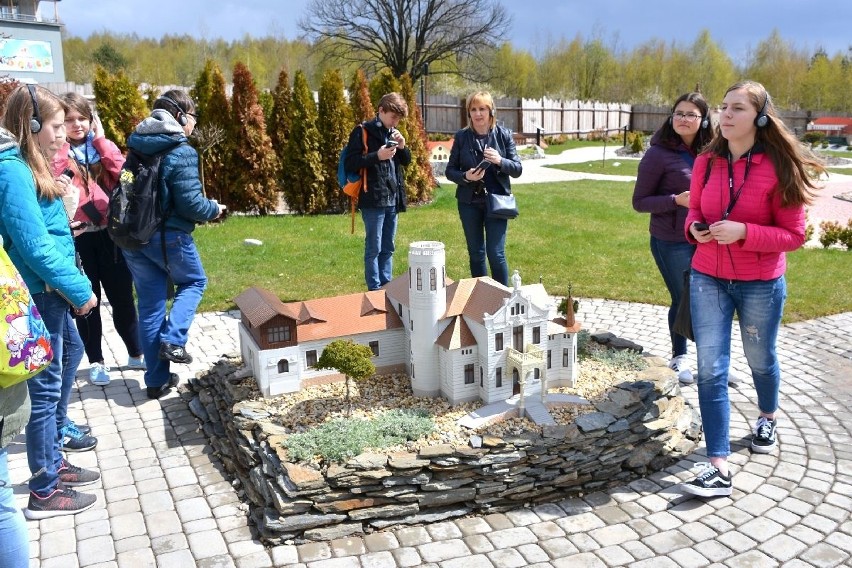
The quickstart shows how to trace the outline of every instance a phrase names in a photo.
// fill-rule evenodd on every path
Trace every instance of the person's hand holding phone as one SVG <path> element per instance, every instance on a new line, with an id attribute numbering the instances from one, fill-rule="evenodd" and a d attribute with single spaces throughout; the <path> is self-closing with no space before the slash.
<path id="1" fill-rule="evenodd" d="M 382 146 L 378 151 L 377 154 L 380 161 L 388 160 L 393 158 L 397 150 L 398 144 L 395 140 L 390 140 Z"/>

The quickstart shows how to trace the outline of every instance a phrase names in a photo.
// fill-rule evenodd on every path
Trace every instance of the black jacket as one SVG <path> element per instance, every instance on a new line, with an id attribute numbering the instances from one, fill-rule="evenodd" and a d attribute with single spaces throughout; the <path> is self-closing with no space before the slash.
<path id="1" fill-rule="evenodd" d="M 472 202 L 477 183 L 466 182 L 464 175 L 469 169 L 476 167 L 482 159 L 482 153 L 475 139 L 475 132 L 469 128 L 463 128 L 456 133 L 446 169 L 446 175 L 449 180 L 457 184 L 456 197 L 460 202 L 467 203 Z M 488 191 L 497 194 L 507 195 L 511 193 L 511 187 L 510 176 L 517 178 L 522 174 L 522 165 L 510 130 L 498 125 L 489 134 L 487 138 L 487 145 L 498 150 L 503 159 L 499 167 L 492 166 L 487 169 L 483 180 Z"/>
<path id="2" fill-rule="evenodd" d="M 367 174 L 367 191 L 359 193 L 358 208 L 375 208 L 396 206 L 399 211 L 404 211 L 407 203 L 402 168 L 410 164 L 411 154 L 407 146 L 403 150 L 398 150 L 392 160 L 379 161 L 377 151 L 388 141 L 389 131 L 375 118 L 362 124 L 367 132 L 367 154 L 363 155 L 363 143 L 361 125 L 355 127 L 349 137 L 345 166 L 346 171 L 355 172 L 365 167 Z"/>

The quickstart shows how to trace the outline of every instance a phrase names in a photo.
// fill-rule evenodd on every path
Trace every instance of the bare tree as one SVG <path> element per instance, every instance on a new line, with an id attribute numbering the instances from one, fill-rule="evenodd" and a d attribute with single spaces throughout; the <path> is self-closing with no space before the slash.
<path id="1" fill-rule="evenodd" d="M 424 72 L 424 66 L 445 60 L 451 63 L 482 61 L 483 56 L 504 41 L 512 20 L 498 0 L 313 0 L 298 25 L 308 39 L 323 47 L 330 56 L 376 69 L 387 67 L 398 77 L 407 72 L 415 83 Z"/>

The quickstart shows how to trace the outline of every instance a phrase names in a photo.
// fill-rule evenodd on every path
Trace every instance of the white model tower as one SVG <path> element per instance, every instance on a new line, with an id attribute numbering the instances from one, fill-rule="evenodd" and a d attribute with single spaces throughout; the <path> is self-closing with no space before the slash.
<path id="1" fill-rule="evenodd" d="M 439 322 L 446 311 L 445 260 L 445 249 L 443 243 L 434 241 L 411 242 L 409 250 L 409 292 L 411 327 L 411 366 L 412 388 L 414 396 L 437 397 L 440 393 L 440 385 L 438 367 L 438 352 L 436 341 L 440 333 Z"/>

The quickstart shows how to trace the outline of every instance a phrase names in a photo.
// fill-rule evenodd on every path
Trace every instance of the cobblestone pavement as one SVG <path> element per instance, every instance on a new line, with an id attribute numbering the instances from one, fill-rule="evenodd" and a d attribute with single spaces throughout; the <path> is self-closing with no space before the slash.
<path id="1" fill-rule="evenodd" d="M 849 566 L 852 562 L 852 409 L 852 312 L 784 326 L 778 339 L 783 373 L 779 426 L 780 450 L 770 455 L 748 454 L 749 425 L 756 417 L 755 394 L 749 379 L 732 388 L 733 496 L 706 501 L 682 497 L 673 486 L 690 475 L 689 467 L 705 458 L 698 453 L 668 469 L 620 488 L 546 505 L 333 541 L 266 548 L 252 538 L 245 511 L 183 401 L 174 392 L 159 401 L 146 400 L 139 371 L 114 371 L 115 380 L 105 389 L 87 384 L 87 368 L 82 366 L 69 410 L 75 420 L 89 423 L 100 441 L 95 451 L 69 455 L 73 464 L 99 469 L 103 480 L 83 490 L 98 495 L 95 507 L 81 514 L 29 522 L 32 567 L 241 567 L 294 566 L 316 568 L 423 566 L 447 568 L 608 566 L 689 567 Z M 668 340 L 662 332 L 665 310 L 657 306 L 581 298 L 580 320 L 588 330 L 605 329 L 642 344 L 653 354 L 667 355 Z M 195 318 L 188 349 L 196 358 L 192 366 L 175 366 L 184 380 L 213 364 L 221 353 L 237 351 L 236 314 L 210 313 Z M 13 483 L 29 476 L 21 437 L 10 448 L 10 466 Z M 128 353 L 107 321 L 107 364 L 125 363 Z M 745 375 L 741 345 L 734 345 L 734 367 Z M 695 385 L 684 387 L 685 396 L 697 405 Z M 19 505 L 26 506 L 26 488 L 17 486 Z"/>

